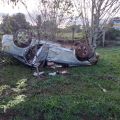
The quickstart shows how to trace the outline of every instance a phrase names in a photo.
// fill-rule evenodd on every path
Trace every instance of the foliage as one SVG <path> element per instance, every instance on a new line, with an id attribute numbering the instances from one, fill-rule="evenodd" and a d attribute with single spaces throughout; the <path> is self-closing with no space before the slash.
<path id="1" fill-rule="evenodd" d="M 43 36 L 47 36 L 50 40 L 53 40 L 55 36 L 53 32 L 51 31 L 55 29 L 56 31 L 57 29 L 57 25 L 53 22 L 55 21 L 50 20 L 44 21 L 42 23 L 41 18 L 39 14 L 37 17 L 37 26 L 39 31 L 37 32 L 41 32 L 39 33 Z"/>
<path id="2" fill-rule="evenodd" d="M 80 67 L 66 68 L 70 73 L 70 75 L 63 76 L 59 75 L 52 77 L 48 76 L 44 79 L 39 80 L 33 77 L 32 74 L 35 71 L 30 68 L 20 64 L 16 65 L 10 65 L 4 66 L 0 70 L 0 95 L 1 93 L 0 100 L 0 119 L 15 120 L 73 120 L 83 120 L 81 119 L 90 120 L 119 120 L 120 116 L 120 97 L 119 93 L 120 89 L 120 47 L 116 48 L 109 48 L 99 49 L 98 51 L 101 55 L 100 60 L 96 66 L 86 67 Z M 54 71 L 47 68 L 41 69 L 47 73 Z"/>
<path id="3" fill-rule="evenodd" d="M 9 55 L 2 52 L 1 51 L 1 47 L 0 49 L 0 66 L 1 64 L 4 65 L 11 65 L 16 64 L 16 65 L 20 63 L 15 59 Z"/>
<path id="4" fill-rule="evenodd" d="M 106 25 L 111 18 L 112 18 L 119 12 L 120 8 L 120 1 L 118 0 L 75 0 L 72 2 L 74 2 L 76 9 L 78 13 L 78 17 L 80 18 L 83 25 L 84 31 L 86 35 L 86 38 L 91 46 L 93 47 L 91 48 L 96 48 L 96 45 L 97 39 L 102 35 L 100 34 L 102 30 L 104 30 L 105 25 Z"/>
<path id="5" fill-rule="evenodd" d="M 6 15 L 7 16 L 3 16 L 3 23 L 2 23 L 0 28 L 2 32 L 3 32 L 7 34 L 12 33 L 11 19 L 10 16 Z"/>
<path id="6" fill-rule="evenodd" d="M 64 30 L 64 32 L 72 32 L 73 27 L 74 28 L 76 33 L 78 33 L 82 31 L 81 26 L 82 25 L 78 25 L 72 24 L 74 25 L 68 26 L 62 30 Z"/>
<path id="7" fill-rule="evenodd" d="M 21 0 L 0 0 L 3 2 L 4 4 L 4 2 L 9 4 L 10 2 L 14 4 L 12 5 L 15 5 L 19 2 L 24 2 Z"/>
<path id="8" fill-rule="evenodd" d="M 38 7 L 36 13 L 37 13 L 36 18 L 37 27 L 39 31 L 37 32 L 41 33 L 46 34 L 48 38 L 54 40 L 56 37 L 56 35 L 58 31 L 58 27 L 60 27 L 60 25 L 65 23 L 66 19 L 70 18 L 71 15 L 72 17 L 72 12 L 73 6 L 71 0 L 50 0 L 52 1 L 48 0 L 40 0 L 38 3 Z"/>
<path id="9" fill-rule="evenodd" d="M 17 14 L 10 16 L 9 15 L 3 16 L 3 20 L 1 26 L 1 30 L 5 33 L 3 34 L 7 34 L 14 33 L 20 29 L 29 29 L 30 27 L 29 23 L 27 22 L 24 14 L 22 13 L 17 13 Z"/>
<path id="10" fill-rule="evenodd" d="M 118 37 L 120 40 L 120 30 L 117 30 L 113 28 L 109 29 L 106 33 L 106 40 L 114 40 L 112 41 L 117 40 Z"/>

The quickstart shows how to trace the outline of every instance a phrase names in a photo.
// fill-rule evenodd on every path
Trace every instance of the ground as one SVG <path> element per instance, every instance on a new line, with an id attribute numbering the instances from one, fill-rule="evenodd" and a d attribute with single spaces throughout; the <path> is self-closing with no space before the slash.
<path id="1" fill-rule="evenodd" d="M 73 40 L 72 35 L 72 33 L 68 32 L 69 33 L 64 32 L 66 33 L 58 33 L 57 37 L 58 41 L 60 39 L 67 41 L 65 40 Z M 81 32 L 79 33 L 75 33 L 74 36 L 74 40 L 81 40 L 83 38 L 84 34 Z"/>
<path id="2" fill-rule="evenodd" d="M 33 77 L 34 69 L 28 67 L 21 64 L 15 63 L 9 63 L 0 66 L 0 120 L 119 120 L 120 118 L 120 47 L 116 47 L 112 48 L 100 48 L 97 50 L 100 54 L 100 59 L 97 65 L 85 67 L 81 67 L 63 68 L 68 70 L 70 74 L 65 76 L 61 75 L 58 75 L 54 77 L 47 76 L 46 78 L 40 80 Z M 41 70 L 47 73 L 55 70 L 45 68 Z"/>

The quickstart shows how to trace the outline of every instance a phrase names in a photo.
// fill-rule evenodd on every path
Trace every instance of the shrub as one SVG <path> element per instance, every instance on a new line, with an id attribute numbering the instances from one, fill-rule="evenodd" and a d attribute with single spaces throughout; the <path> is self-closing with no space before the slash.
<path id="1" fill-rule="evenodd" d="M 109 29 L 106 33 L 106 37 L 105 35 L 106 39 L 107 40 L 118 40 L 119 37 L 120 39 L 120 30 L 118 30 L 111 28 L 113 29 Z"/>

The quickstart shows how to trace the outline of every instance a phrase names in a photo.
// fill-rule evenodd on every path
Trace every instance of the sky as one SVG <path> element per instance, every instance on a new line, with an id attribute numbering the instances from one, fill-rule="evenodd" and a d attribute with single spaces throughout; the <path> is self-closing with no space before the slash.
<path id="1" fill-rule="evenodd" d="M 27 10 L 26 10 L 25 6 L 21 3 L 19 1 L 16 6 L 11 3 L 7 4 L 9 3 L 5 2 L 3 4 L 2 0 L 0 0 L 0 22 L 1 24 L 2 18 L 1 16 L 4 14 L 8 14 L 11 15 L 17 13 L 24 13 L 26 15 L 26 19 L 30 22 L 31 22 L 31 20 L 29 16 L 28 17 L 28 12 L 27 11 L 28 10 L 30 14 L 31 12 L 31 14 L 34 18 L 35 14 L 34 16 L 36 9 L 37 11 L 38 6 L 37 8 L 38 2 L 40 0 L 23 0 L 27 6 Z M 117 16 L 120 16 L 120 13 L 118 13 Z M 7 0 L 3 0 L 5 1 Z M 75 1 L 77 0 L 73 0 Z"/>
<path id="2" fill-rule="evenodd" d="M 27 10 L 26 9 L 24 5 L 20 2 L 18 2 L 16 6 L 14 5 L 12 4 L 14 3 L 9 3 L 9 4 L 6 2 L 4 2 L 4 3 L 0 0 L 0 24 L 2 21 L 2 16 L 3 14 L 7 14 L 11 15 L 17 13 L 24 13 L 26 16 L 27 21 L 29 21 L 32 25 L 33 22 L 28 14 L 28 12 L 27 11 L 28 9 L 29 13 L 33 16 L 31 17 L 35 17 L 35 14 L 38 14 L 34 12 L 37 11 L 38 7 L 37 8 L 38 2 L 40 0 L 22 0 L 26 3 L 24 4 L 27 5 Z"/>
<path id="3" fill-rule="evenodd" d="M 20 3 L 20 2 L 15 6 L 11 3 L 7 4 L 9 3 L 5 2 L 3 3 L 1 0 L 0 2 L 0 13 L 10 14 L 8 15 L 14 14 L 19 12 L 23 13 L 27 13 L 27 12 L 23 4 Z M 24 0 L 27 6 L 27 8 L 29 11 L 30 12 L 31 12 L 36 8 L 37 2 L 39 0 Z"/>
<path id="4" fill-rule="evenodd" d="M 30 15 L 31 13 L 33 17 L 35 15 L 33 14 L 37 7 L 38 2 L 37 4 L 38 0 L 24 0 L 25 4 L 27 5 L 27 9 L 26 11 L 26 9 L 25 7 L 22 3 L 18 2 L 17 5 L 13 5 L 13 3 L 9 3 L 9 4 L 6 2 L 4 2 L 4 3 L 0 0 L 0 24 L 2 21 L 2 16 L 5 14 L 9 14 L 10 15 L 18 13 L 24 13 L 26 16 L 27 21 L 29 21 L 32 25 L 32 22 L 29 16 L 27 11 L 29 11 Z"/>

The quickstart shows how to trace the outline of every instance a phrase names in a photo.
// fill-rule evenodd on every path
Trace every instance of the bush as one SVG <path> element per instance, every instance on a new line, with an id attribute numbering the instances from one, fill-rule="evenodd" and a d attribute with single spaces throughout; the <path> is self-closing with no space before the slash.
<path id="1" fill-rule="evenodd" d="M 109 29 L 106 33 L 106 37 L 105 35 L 106 39 L 107 40 L 118 40 L 119 37 L 120 39 L 120 30 L 118 30 L 111 28 L 113 29 Z"/>
<path id="2" fill-rule="evenodd" d="M 13 57 L 9 55 L 4 53 L 5 52 L 0 51 L 0 65 L 14 65 L 12 64 L 18 65 L 19 63 L 19 61 L 14 58 Z"/>

